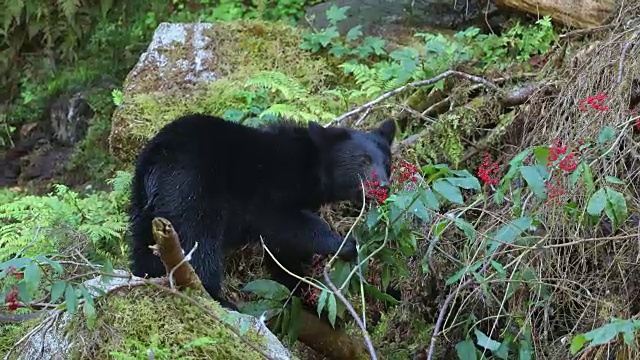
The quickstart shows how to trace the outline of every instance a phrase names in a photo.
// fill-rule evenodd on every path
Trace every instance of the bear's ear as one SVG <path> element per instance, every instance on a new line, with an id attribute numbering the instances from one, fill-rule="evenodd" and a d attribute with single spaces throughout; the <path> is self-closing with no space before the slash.
<path id="1" fill-rule="evenodd" d="M 379 127 L 372 131 L 374 133 L 384 138 L 390 145 L 393 141 L 395 136 L 396 130 L 396 125 L 394 120 L 388 119 L 382 123 Z"/>
<path id="2" fill-rule="evenodd" d="M 337 127 L 328 127 L 326 128 L 311 120 L 308 125 L 309 133 L 312 140 L 317 146 L 321 148 L 331 146 L 339 142 L 349 139 L 349 133 L 345 129 Z"/>

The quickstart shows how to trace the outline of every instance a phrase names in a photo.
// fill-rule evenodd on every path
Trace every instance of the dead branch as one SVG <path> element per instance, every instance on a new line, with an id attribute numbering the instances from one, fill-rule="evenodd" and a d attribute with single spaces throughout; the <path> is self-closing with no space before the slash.
<path id="1" fill-rule="evenodd" d="M 23 314 L 0 314 L 0 325 L 15 324 L 20 323 L 39 317 L 43 314 L 43 311 L 36 311 L 38 312 Z"/>
<path id="2" fill-rule="evenodd" d="M 330 126 L 334 124 L 338 124 L 345 119 L 368 109 L 387 99 L 408 89 L 413 88 L 430 85 L 434 84 L 443 79 L 454 76 L 466 79 L 476 83 L 480 83 L 493 90 L 499 93 L 503 91 L 493 83 L 481 77 L 453 70 L 448 70 L 430 79 L 411 82 L 393 90 L 385 93 L 375 99 L 348 112 L 329 122 L 326 126 Z"/>
<path id="3" fill-rule="evenodd" d="M 174 281 L 171 279 L 175 279 L 175 285 L 179 288 L 188 287 L 202 292 L 206 292 L 202 285 L 201 281 L 188 261 L 190 256 L 185 256 L 178 235 L 169 220 L 159 217 L 155 217 L 152 222 L 152 232 L 157 245 L 149 247 L 158 252 L 161 259 L 169 276 L 173 288 Z"/>

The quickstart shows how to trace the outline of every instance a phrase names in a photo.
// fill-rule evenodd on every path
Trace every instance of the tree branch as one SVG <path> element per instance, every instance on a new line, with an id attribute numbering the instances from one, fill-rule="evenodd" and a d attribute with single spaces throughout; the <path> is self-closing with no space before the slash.
<path id="1" fill-rule="evenodd" d="M 429 79 L 412 82 L 390 91 L 383 94 L 377 98 L 348 112 L 329 122 L 326 126 L 330 126 L 334 124 L 338 124 L 347 118 L 366 110 L 389 98 L 410 88 L 413 88 L 430 85 L 434 84 L 443 79 L 454 76 L 466 79 L 476 83 L 480 83 L 493 90 L 499 92 L 503 91 L 493 83 L 481 77 L 453 70 L 448 70 L 434 77 Z"/>

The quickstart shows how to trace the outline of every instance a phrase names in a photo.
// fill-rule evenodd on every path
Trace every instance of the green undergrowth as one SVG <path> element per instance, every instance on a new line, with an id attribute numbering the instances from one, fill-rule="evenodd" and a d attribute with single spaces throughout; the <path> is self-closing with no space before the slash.
<path id="1" fill-rule="evenodd" d="M 72 349 L 72 359 L 146 359 L 148 349 L 153 350 L 156 359 L 197 359 L 206 358 L 258 360 L 263 358 L 240 340 L 229 330 L 194 305 L 176 296 L 165 293 L 160 293 L 153 287 L 136 287 L 121 293 L 111 295 L 97 302 L 95 324 L 95 328 L 88 327 L 82 315 L 74 316 L 70 322 L 66 331 L 77 339 L 77 346 Z M 207 297 L 190 295 L 198 302 L 221 318 L 231 316 L 222 311 L 219 304 Z M 243 335 L 246 339 L 259 347 L 266 344 L 265 338 L 249 328 Z"/>

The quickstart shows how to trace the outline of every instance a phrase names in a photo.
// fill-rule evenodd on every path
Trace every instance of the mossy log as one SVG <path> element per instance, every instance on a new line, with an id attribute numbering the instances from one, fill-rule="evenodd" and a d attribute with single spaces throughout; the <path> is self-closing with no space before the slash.
<path id="1" fill-rule="evenodd" d="M 555 20 L 569 26 L 577 28 L 589 28 L 604 25 L 616 8 L 616 0 L 496 0 L 495 4 L 499 6 L 511 8 L 538 16 L 549 16 Z"/>

